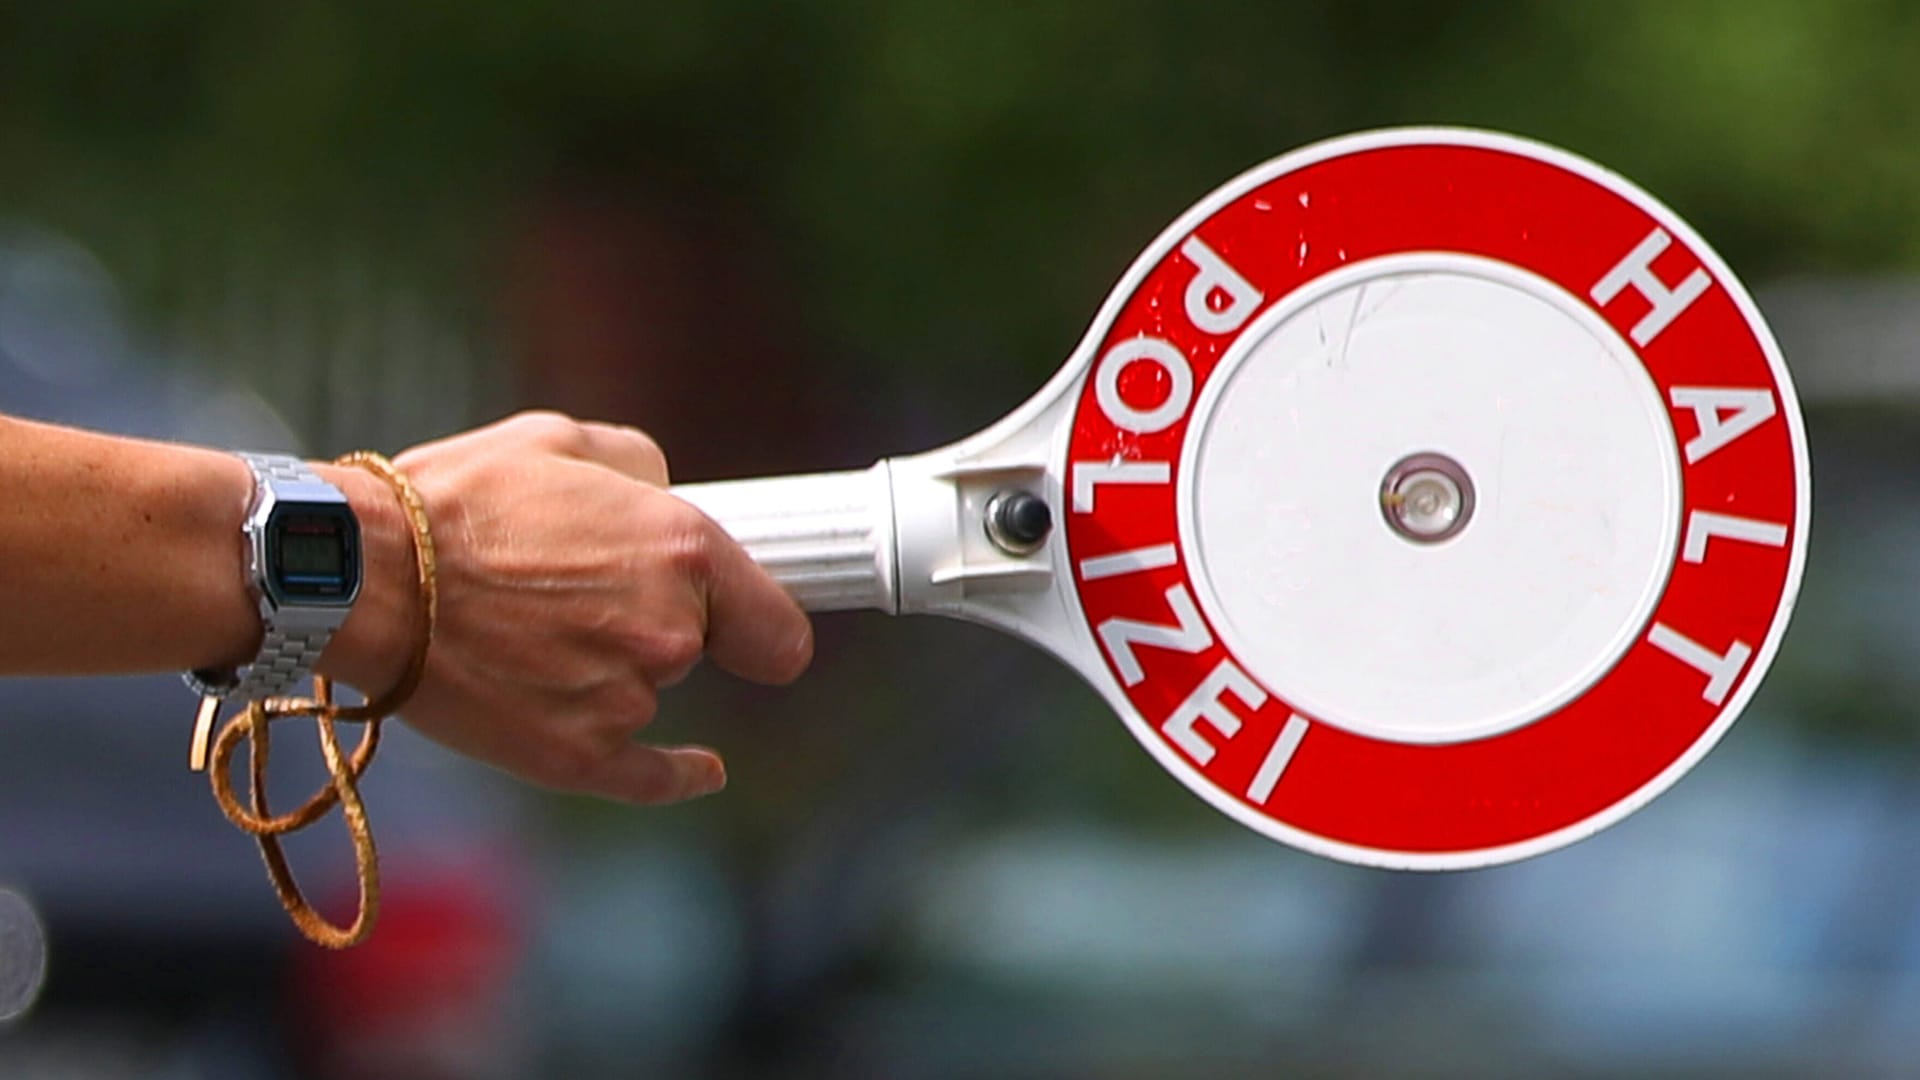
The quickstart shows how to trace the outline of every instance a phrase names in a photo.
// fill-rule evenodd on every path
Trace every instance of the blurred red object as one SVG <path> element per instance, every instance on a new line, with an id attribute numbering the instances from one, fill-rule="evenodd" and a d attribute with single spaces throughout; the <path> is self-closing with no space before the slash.
<path id="1" fill-rule="evenodd" d="M 337 952 L 302 944 L 292 964 L 288 1024 L 315 1077 L 363 1080 L 475 1080 L 523 1075 L 528 1045 L 515 994 L 530 927 L 524 884 L 528 879 L 517 860 L 490 850 L 452 862 L 442 857 L 410 867 L 403 856 L 386 862 L 405 871 L 384 884 L 378 922 L 373 936 L 360 947 Z M 351 910 L 355 897 L 348 890 L 335 898 L 330 910 Z"/>

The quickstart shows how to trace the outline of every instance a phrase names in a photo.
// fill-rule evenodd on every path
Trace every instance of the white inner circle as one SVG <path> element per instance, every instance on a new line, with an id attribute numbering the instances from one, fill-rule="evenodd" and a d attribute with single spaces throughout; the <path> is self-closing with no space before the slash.
<path id="1" fill-rule="evenodd" d="M 1578 696 L 1607 672 L 1638 636 L 1665 586 L 1677 542 L 1681 482 L 1672 428 L 1659 392 L 1630 346 L 1591 310 L 1549 280 L 1505 264 L 1460 255 L 1420 254 L 1370 260 L 1335 272 L 1279 303 L 1243 331 L 1196 402 L 1180 470 L 1180 526 L 1200 604 L 1240 664 L 1273 692 L 1312 718 L 1372 737 L 1408 743 L 1454 743 L 1522 727 Z M 1471 522 L 1443 544 L 1409 544 L 1380 514 L 1381 477 L 1398 461 L 1421 450 L 1446 454 L 1471 475 L 1477 496 Z"/>

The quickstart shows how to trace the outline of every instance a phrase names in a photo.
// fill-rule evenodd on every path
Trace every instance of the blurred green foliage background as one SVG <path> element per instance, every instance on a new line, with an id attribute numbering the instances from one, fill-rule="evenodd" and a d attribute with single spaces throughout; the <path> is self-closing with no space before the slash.
<path id="1" fill-rule="evenodd" d="M 500 274 L 498 236 L 528 193 L 559 176 L 703 191 L 780 241 L 780 274 L 822 335 L 819 351 L 854 372 L 903 371 L 983 411 L 1005 404 L 998 383 L 978 377 L 981 364 L 1032 379 L 1048 370 L 1130 254 L 1191 199 L 1254 161 L 1318 137 L 1376 125 L 1439 122 L 1499 127 L 1561 144 L 1613 166 L 1669 200 L 1748 275 L 1911 267 L 1920 255 L 1920 151 L 1912 115 L 1920 94 L 1920 9 L 1899 0 L 1704 0 L 1628 3 L 1055 3 L 984 5 L 857 2 L 574 5 L 537 2 L 366 4 L 81 1 L 0 9 L 0 198 L 101 250 L 152 304 L 213 302 L 194 293 L 194 255 L 204 240 L 243 241 L 291 263 L 344 246 L 396 263 L 457 298 Z"/>

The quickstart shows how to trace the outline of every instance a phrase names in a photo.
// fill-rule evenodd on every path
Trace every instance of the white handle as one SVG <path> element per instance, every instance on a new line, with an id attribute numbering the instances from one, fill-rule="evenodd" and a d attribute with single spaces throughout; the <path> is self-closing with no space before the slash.
<path id="1" fill-rule="evenodd" d="M 672 492 L 709 515 L 810 612 L 872 608 L 892 614 L 898 611 L 893 495 L 888 463 L 884 461 L 866 470 L 673 486 Z"/>

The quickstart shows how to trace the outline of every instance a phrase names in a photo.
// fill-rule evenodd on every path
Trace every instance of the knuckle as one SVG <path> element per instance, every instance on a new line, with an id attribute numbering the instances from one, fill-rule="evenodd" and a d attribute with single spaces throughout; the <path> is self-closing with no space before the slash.
<path id="1" fill-rule="evenodd" d="M 661 531 L 661 540 L 667 560 L 673 569 L 688 579 L 703 582 L 710 580 L 718 564 L 719 555 L 717 527 L 697 510 L 681 502 L 669 515 Z"/>
<path id="2" fill-rule="evenodd" d="M 648 460 L 652 470 L 658 473 L 664 484 L 670 476 L 669 464 L 665 451 L 653 437 L 640 429 L 629 427 L 627 429 L 639 453 Z"/>
<path id="3" fill-rule="evenodd" d="M 705 637 L 692 627 L 655 626 L 647 628 L 633 638 L 633 652 L 640 666 L 660 683 L 676 682 L 698 664 L 705 651 Z"/>
<path id="4" fill-rule="evenodd" d="M 657 702 L 650 688 L 638 677 L 628 677 L 606 684 L 596 696 L 595 709 L 597 714 L 596 735 L 609 748 L 616 747 L 649 724 L 657 708 Z"/>
<path id="5" fill-rule="evenodd" d="M 508 422 L 517 432 L 538 445 L 560 451 L 571 451 L 577 449 L 585 438 L 580 423 L 565 414 L 552 410 L 526 410 L 515 415 Z"/>

